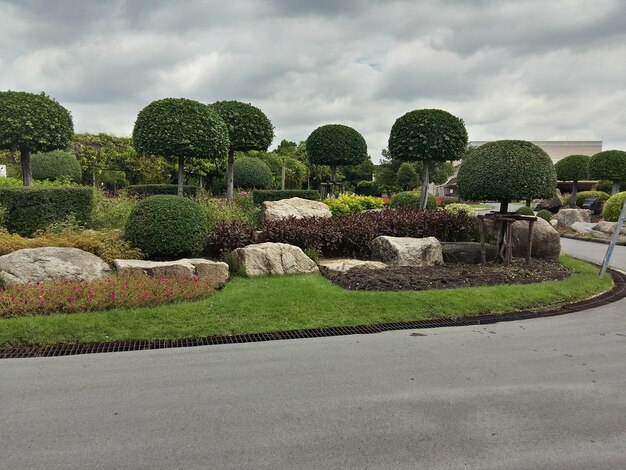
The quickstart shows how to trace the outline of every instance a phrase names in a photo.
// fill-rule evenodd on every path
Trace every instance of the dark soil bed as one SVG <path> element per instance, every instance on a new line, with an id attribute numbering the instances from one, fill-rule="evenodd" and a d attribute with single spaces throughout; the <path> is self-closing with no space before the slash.
<path id="1" fill-rule="evenodd" d="M 523 260 L 516 260 L 508 267 L 498 264 L 489 263 L 485 264 L 461 264 L 451 263 L 441 266 L 417 268 L 411 267 L 388 267 L 384 269 L 370 269 L 359 267 L 352 268 L 347 273 L 341 274 L 326 271 L 322 274 L 333 283 L 348 290 L 371 290 L 386 291 L 438 289 L 483 286 L 503 284 L 526 284 L 565 279 L 571 275 L 571 271 L 557 263 L 534 259 L 528 267 Z"/>

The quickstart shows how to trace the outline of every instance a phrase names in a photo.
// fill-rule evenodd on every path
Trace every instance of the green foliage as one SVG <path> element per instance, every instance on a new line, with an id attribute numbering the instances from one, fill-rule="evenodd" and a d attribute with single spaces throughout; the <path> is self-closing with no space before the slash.
<path id="1" fill-rule="evenodd" d="M 205 213 L 200 205 L 189 198 L 171 195 L 157 195 L 148 197 L 140 201 L 132 210 L 125 227 L 125 238 L 138 248 L 150 259 L 173 259 L 188 256 L 196 256 L 201 253 L 208 233 L 208 221 Z"/>
<path id="2" fill-rule="evenodd" d="M 570 155 L 560 160 L 555 164 L 555 168 L 558 180 L 563 181 L 575 181 L 584 180 L 589 177 L 589 164 L 591 157 L 584 155 Z"/>
<path id="3" fill-rule="evenodd" d="M 137 199 L 121 194 L 111 198 L 106 197 L 101 190 L 95 189 L 94 194 L 93 208 L 90 223 L 90 227 L 96 229 L 123 229 L 132 210 L 138 202 Z"/>
<path id="4" fill-rule="evenodd" d="M 75 157 L 71 153 L 64 151 L 59 150 L 42 153 L 36 153 L 31 156 L 32 173 L 33 179 L 44 180 L 54 180 L 66 177 L 72 181 L 78 183 L 81 181 L 82 175 L 81 166 Z"/>
<path id="5" fill-rule="evenodd" d="M 602 191 L 583 191 L 577 193 L 576 202 L 577 206 L 582 207 L 583 202 L 587 198 L 594 197 L 598 199 L 603 202 L 608 200 L 611 196 L 607 193 Z"/>
<path id="6" fill-rule="evenodd" d="M 618 150 L 608 150 L 606 151 L 600 152 L 592 156 L 589 163 L 589 177 L 593 179 L 616 181 L 626 181 L 626 152 Z"/>
<path id="7" fill-rule="evenodd" d="M 612 222 L 616 222 L 618 219 L 623 206 L 626 200 L 626 191 L 615 194 L 606 201 L 602 213 L 602 218 L 606 221 Z"/>
<path id="8" fill-rule="evenodd" d="M 454 212 L 464 212 L 468 214 L 469 215 L 476 215 L 476 210 L 474 209 L 470 206 L 466 204 L 460 203 L 451 203 L 444 206 L 444 210 Z"/>
<path id="9" fill-rule="evenodd" d="M 239 222 L 254 225 L 257 223 L 260 210 L 258 206 L 254 204 L 251 195 L 242 196 L 236 195 L 232 201 L 225 199 L 208 197 L 205 193 L 196 197 L 196 201 L 200 204 L 207 216 L 208 220 L 208 231 L 212 233 L 217 223 L 228 222 Z"/>
<path id="10" fill-rule="evenodd" d="M 330 209 L 333 216 L 358 212 L 369 209 L 382 209 L 384 205 L 382 198 L 379 197 L 344 194 L 338 197 L 326 199 L 323 201 Z"/>
<path id="11" fill-rule="evenodd" d="M 93 193 L 92 188 L 76 187 L 23 187 L 17 188 L 0 188 L 0 205 L 6 209 L 6 226 L 9 231 L 24 236 L 30 236 L 37 231 L 44 229 L 53 223 L 66 220 L 72 214 L 81 225 L 89 224 L 92 209 Z"/>
<path id="12" fill-rule="evenodd" d="M 307 178 L 308 174 L 308 169 L 305 164 L 294 158 L 272 152 L 266 152 L 250 151 L 245 156 L 258 158 L 268 165 L 272 173 L 273 177 L 272 187 L 276 189 L 280 189 L 282 180 L 283 165 L 285 168 L 285 185 L 286 189 L 300 189 Z"/>
<path id="13" fill-rule="evenodd" d="M 316 190 L 253 190 L 252 195 L 254 204 L 259 205 L 266 201 L 273 201 L 292 198 L 295 197 L 312 200 L 320 200 L 320 193 Z"/>
<path id="14" fill-rule="evenodd" d="M 369 157 L 367 158 L 360 163 L 356 165 L 349 165 L 341 166 L 339 169 L 343 176 L 346 181 L 354 187 L 359 181 L 372 179 L 375 166 Z"/>
<path id="15" fill-rule="evenodd" d="M 16 178 L 7 177 L 5 178 L 0 178 L 0 188 L 7 187 L 18 187 L 23 185 L 21 184 L 23 184 L 21 180 Z"/>
<path id="16" fill-rule="evenodd" d="M 414 164 L 407 162 L 403 162 L 400 166 L 396 175 L 396 181 L 399 186 L 406 191 L 413 189 L 419 185 L 420 175 L 415 169 Z"/>
<path id="17" fill-rule="evenodd" d="M 140 111 L 136 120 L 133 131 L 133 141 L 136 151 L 142 155 L 158 155 L 171 158 L 183 157 L 187 158 L 216 159 L 225 157 L 229 147 L 228 130 L 226 125 L 219 115 L 210 107 L 196 101 L 182 98 L 168 98 L 154 101 Z"/>
<path id="18" fill-rule="evenodd" d="M 243 157 L 235 160 L 234 165 L 234 185 L 239 188 L 248 189 L 268 189 L 272 186 L 273 178 L 272 172 L 267 164 L 259 158 L 249 157 Z"/>
<path id="19" fill-rule="evenodd" d="M 177 185 L 171 184 L 145 184 L 143 185 L 131 185 L 126 188 L 126 193 L 131 197 L 146 197 L 156 195 L 177 195 Z M 192 186 L 186 185 L 182 187 L 184 196 L 195 196 L 198 190 L 198 186 Z"/>
<path id="20" fill-rule="evenodd" d="M 360 195 L 371 196 L 376 196 L 380 197 L 382 195 L 382 191 L 380 187 L 376 181 L 363 180 L 358 182 L 356 186 L 356 193 Z"/>
<path id="21" fill-rule="evenodd" d="M 274 136 L 274 132 L 272 124 L 265 114 L 258 108 L 250 104 L 236 101 L 218 101 L 209 106 L 213 108 L 226 124 L 230 143 L 230 149 L 236 151 L 260 150 L 265 151 L 270 145 Z"/>
<path id="22" fill-rule="evenodd" d="M 389 139 L 389 152 L 392 158 L 402 161 L 432 160 L 445 161 L 457 160 L 462 157 L 468 142 L 468 137 L 463 120 L 445 111 L 436 109 L 422 109 L 409 112 L 397 119 L 392 127 Z"/>
<path id="23" fill-rule="evenodd" d="M 520 207 L 514 212 L 521 215 L 525 215 L 534 216 L 535 214 L 533 210 L 530 207 L 524 206 Z"/>
<path id="24" fill-rule="evenodd" d="M 42 152 L 65 148 L 69 143 L 73 135 L 73 122 L 69 111 L 62 106 L 55 100 L 42 93 L 36 94 L 22 92 L 6 91 L 0 93 L 0 149 L 18 149 L 25 148 L 32 152 Z"/>
<path id="25" fill-rule="evenodd" d="M 310 134 L 306 141 L 306 151 L 310 162 L 314 164 L 335 166 L 340 165 L 355 165 L 364 161 L 367 157 L 367 145 L 362 135 L 354 129 L 348 126 L 337 124 L 329 124 L 317 128 Z"/>
<path id="26" fill-rule="evenodd" d="M 455 204 L 459 203 L 459 199 L 456 197 L 447 197 L 441 199 L 441 206 L 445 207 L 448 205 Z"/>
<path id="27" fill-rule="evenodd" d="M 408 191 L 406 192 L 401 192 L 395 195 L 391 201 L 390 206 L 392 208 L 409 207 L 418 209 L 420 200 L 420 191 Z M 436 210 L 436 201 L 434 197 L 429 193 L 427 197 L 427 202 L 426 209 L 431 210 Z"/>
<path id="28" fill-rule="evenodd" d="M 539 147 L 529 142 L 513 140 L 503 140 L 488 143 L 473 149 L 467 155 L 460 166 L 457 178 L 458 185 L 461 197 L 467 200 L 494 200 L 505 201 L 552 197 L 556 188 L 556 173 L 550 157 Z"/>
<path id="29" fill-rule="evenodd" d="M 541 209 L 543 210 L 538 211 L 536 215 L 536 216 L 545 220 L 548 222 L 550 222 L 552 218 L 552 214 L 549 210 L 545 209 Z"/>

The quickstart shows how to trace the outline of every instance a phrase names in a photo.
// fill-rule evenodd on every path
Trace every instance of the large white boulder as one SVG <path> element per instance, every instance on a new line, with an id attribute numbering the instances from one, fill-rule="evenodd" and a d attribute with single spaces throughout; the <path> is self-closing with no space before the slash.
<path id="1" fill-rule="evenodd" d="M 94 280 L 110 273 L 112 269 L 102 259 L 91 253 L 76 248 L 58 247 L 44 247 L 38 248 L 21 249 L 0 257 L 0 274 L 1 282 L 6 286 L 52 280 Z"/>
<path id="2" fill-rule="evenodd" d="M 400 266 L 408 266 L 419 267 L 439 265 L 444 264 L 441 244 L 435 237 L 419 238 L 380 236 L 371 241 L 371 250 L 373 258 L 381 260 L 389 265 Z"/>
<path id="3" fill-rule="evenodd" d="M 556 218 L 558 222 L 558 227 L 563 228 L 570 228 L 574 223 L 579 222 L 589 223 L 591 219 L 591 212 L 587 209 L 578 209 L 568 208 L 566 209 L 562 209 L 556 214 Z"/>
<path id="4" fill-rule="evenodd" d="M 283 243 L 279 243 L 265 242 L 267 243 L 254 244 L 241 248 L 236 249 L 229 254 L 233 269 L 248 277 L 267 275 L 300 274 L 313 272 L 317 272 L 319 269 L 316 263 L 312 260 L 298 247 Z"/>
<path id="5" fill-rule="evenodd" d="M 602 221 L 594 225 L 593 229 L 597 231 L 602 232 L 609 235 L 613 234 L 618 223 L 614 222 Z M 626 236 L 626 224 L 621 226 L 620 235 L 622 236 Z"/>
<path id="6" fill-rule="evenodd" d="M 223 262 L 219 262 L 203 259 L 184 259 L 173 261 L 165 261 L 161 262 L 155 261 L 137 260 L 115 259 L 114 265 L 119 275 L 130 275 L 143 274 L 155 277 L 174 277 L 179 276 L 190 277 L 195 276 L 209 283 L 212 288 L 217 289 L 221 288 L 229 277 L 229 269 L 227 264 Z"/>
<path id="7" fill-rule="evenodd" d="M 261 217 L 262 221 L 267 222 L 271 222 L 291 218 L 299 219 L 308 218 L 331 218 L 332 214 L 328 206 L 322 202 L 295 197 L 289 199 L 285 199 L 277 201 L 265 201 L 262 208 Z"/>
<path id="8" fill-rule="evenodd" d="M 571 225 L 570 229 L 580 234 L 591 234 L 593 231 L 593 229 L 596 224 L 595 223 L 583 222 L 576 222 Z"/>
<path id="9" fill-rule="evenodd" d="M 338 273 L 345 273 L 355 267 L 360 267 L 370 269 L 383 269 L 387 267 L 385 263 L 378 261 L 351 259 L 333 259 L 329 260 L 323 260 L 318 263 L 320 270 L 324 275 L 325 272 Z"/>
<path id="10" fill-rule="evenodd" d="M 531 256 L 537 258 L 542 258 L 552 260 L 558 260 L 561 251 L 560 236 L 558 232 L 552 227 L 550 223 L 541 218 L 537 218 L 533 226 L 532 237 L 532 249 Z M 525 257 L 527 252 L 528 230 L 528 223 L 523 221 L 516 221 L 511 226 L 512 247 L 513 256 L 520 257 Z"/>

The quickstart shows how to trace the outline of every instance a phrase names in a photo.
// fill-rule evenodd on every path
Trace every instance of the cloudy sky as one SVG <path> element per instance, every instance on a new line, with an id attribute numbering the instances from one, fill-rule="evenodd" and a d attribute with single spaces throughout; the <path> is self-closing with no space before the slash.
<path id="1" fill-rule="evenodd" d="M 208 103 L 226 98 L 250 102 L 264 110 L 277 129 L 273 148 L 281 139 L 302 140 L 319 125 L 336 122 L 353 126 L 365 136 L 373 160 L 377 162 L 396 118 L 408 111 L 421 108 L 443 108 L 465 120 L 471 140 L 514 138 L 533 140 L 604 140 L 604 149 L 626 149 L 626 0 L 430 0 L 426 1 L 322 0 L 37 0 L 0 1 L 0 90 L 46 91 L 72 112 L 76 131 L 130 135 L 138 111 L 153 100 L 166 97 L 185 97 Z"/>

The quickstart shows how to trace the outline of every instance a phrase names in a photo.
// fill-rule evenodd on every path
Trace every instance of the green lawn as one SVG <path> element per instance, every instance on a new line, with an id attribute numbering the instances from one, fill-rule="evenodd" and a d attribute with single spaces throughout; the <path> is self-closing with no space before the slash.
<path id="1" fill-rule="evenodd" d="M 2 319 L 0 321 L 0 347 L 139 339 L 166 339 L 335 326 L 415 320 L 433 318 L 470 316 L 491 313 L 503 313 L 523 309 L 543 309 L 586 298 L 609 289 L 613 284 L 609 275 L 600 281 L 597 267 L 563 255 L 560 262 L 577 273 L 565 280 L 532 285 L 511 285 L 412 292 L 377 292 L 347 291 L 331 284 L 319 274 L 277 277 L 235 278 L 221 291 L 206 300 L 185 304 L 176 304 L 152 308 Z"/>
<path id="2" fill-rule="evenodd" d="M 479 204 L 475 204 L 469 203 L 468 205 L 472 208 L 476 210 L 486 210 L 493 209 L 496 207 L 490 204 L 483 204 L 485 203 Z"/>

